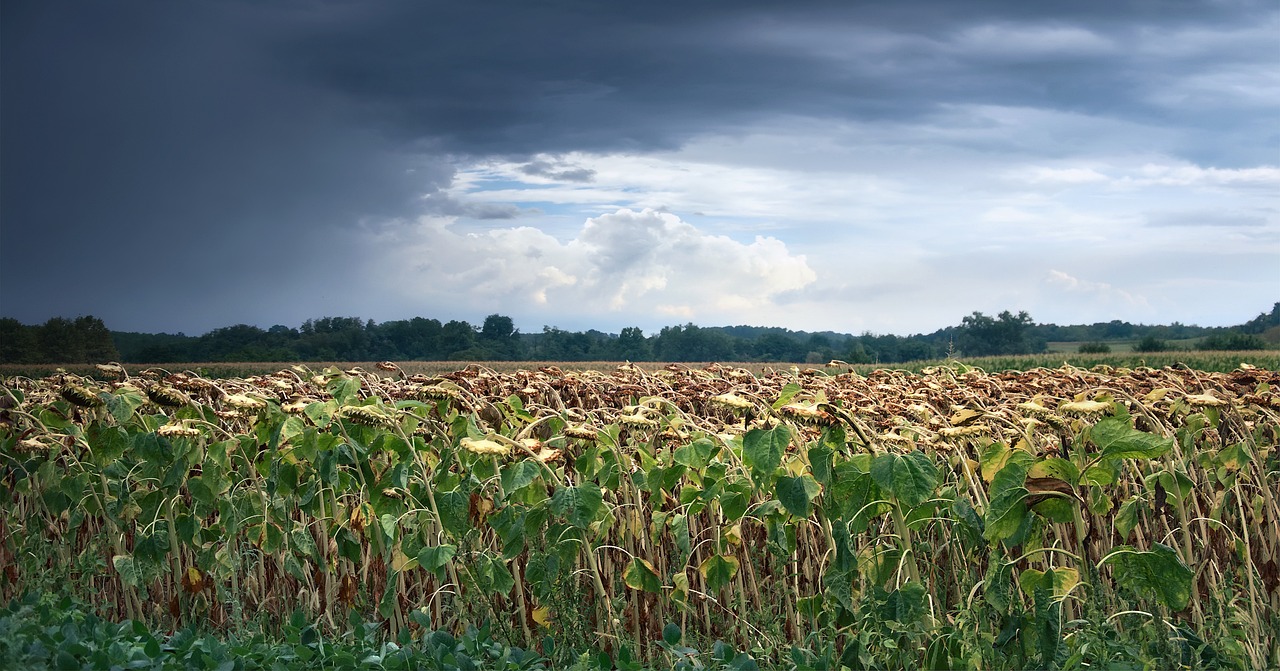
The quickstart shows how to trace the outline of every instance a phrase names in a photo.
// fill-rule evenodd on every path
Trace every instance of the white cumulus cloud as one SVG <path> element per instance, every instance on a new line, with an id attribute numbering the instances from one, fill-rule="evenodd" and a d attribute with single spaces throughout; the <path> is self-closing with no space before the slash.
<path id="1" fill-rule="evenodd" d="M 711 323 L 752 310 L 767 309 L 780 294 L 801 289 L 818 279 L 804 256 L 791 253 L 777 238 L 757 236 L 749 243 L 706 232 L 672 214 L 650 209 L 623 209 L 587 219 L 570 240 L 563 241 L 532 227 L 509 227 L 470 232 L 452 218 L 424 218 L 415 222 L 397 222 L 382 228 L 379 237 L 392 260 L 377 264 L 385 282 L 411 302 L 424 305 L 465 304 L 468 313 L 499 309 L 528 321 L 551 316 L 607 325 L 603 313 L 622 313 L 634 319 L 675 316 Z"/>
<path id="2" fill-rule="evenodd" d="M 1142 296 L 1115 287 L 1108 283 L 1084 280 L 1058 270 L 1050 269 L 1045 282 L 1067 294 L 1075 294 L 1088 300 L 1104 304 L 1118 304 L 1145 308 L 1148 307 L 1148 301 Z"/>

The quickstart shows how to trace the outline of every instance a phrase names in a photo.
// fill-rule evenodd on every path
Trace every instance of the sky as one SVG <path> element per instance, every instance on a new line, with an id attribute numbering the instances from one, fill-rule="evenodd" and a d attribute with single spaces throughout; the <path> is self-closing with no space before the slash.
<path id="1" fill-rule="evenodd" d="M 1174 1 L 668 1 L 530 0 L 105 2 L 6 0 L 0 7 L 0 315 L 35 324 L 56 316 L 97 315 L 113 330 L 198 334 L 234 324 L 297 326 L 310 317 L 351 316 L 382 322 L 418 316 L 480 324 L 489 313 L 507 314 L 522 331 L 641 328 L 648 334 L 672 324 L 781 326 L 798 330 L 908 335 L 954 325 L 973 312 L 1027 311 L 1037 322 L 1231 325 L 1248 320 L 1280 300 L 1280 7 L 1268 0 Z"/>

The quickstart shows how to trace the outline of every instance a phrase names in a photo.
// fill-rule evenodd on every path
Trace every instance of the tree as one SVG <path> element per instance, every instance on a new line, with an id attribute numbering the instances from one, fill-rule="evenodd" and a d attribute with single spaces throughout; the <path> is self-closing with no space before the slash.
<path id="1" fill-rule="evenodd" d="M 82 363 L 86 361 L 86 351 L 82 337 L 71 320 L 60 317 L 53 317 L 39 327 L 37 335 L 38 345 L 42 362 L 47 363 Z"/>
<path id="2" fill-rule="evenodd" d="M 805 347 L 806 351 L 804 359 L 805 363 L 824 363 L 834 358 L 834 351 L 831 345 L 830 339 L 826 336 L 821 334 L 811 334 Z"/>
<path id="3" fill-rule="evenodd" d="M 514 326 L 513 320 L 509 317 L 497 314 L 491 314 L 485 318 L 481 331 L 481 337 L 488 340 L 501 340 L 509 338 L 516 334 L 516 330 Z"/>
<path id="4" fill-rule="evenodd" d="M 996 319 L 977 312 L 962 319 L 960 344 L 961 350 L 968 356 L 1012 355 L 1032 353 L 1045 350 L 1047 346 L 1044 342 L 1034 341 L 1028 337 L 1028 329 L 1035 324 L 1029 314 L 1023 311 L 1015 315 L 1006 310 L 1000 313 Z"/>
<path id="5" fill-rule="evenodd" d="M 795 339 L 778 333 L 770 332 L 761 336 L 753 343 L 754 359 L 765 362 L 798 362 L 803 360 L 805 351 L 801 343 Z"/>
<path id="6" fill-rule="evenodd" d="M 861 339 L 854 339 L 848 352 L 844 355 L 843 360 L 849 363 L 860 364 L 874 363 L 874 359 L 872 355 L 867 349 Z"/>
<path id="7" fill-rule="evenodd" d="M 1267 343 L 1257 335 L 1228 331 L 1209 335 L 1197 345 L 1197 349 L 1202 350 L 1228 351 L 1247 350 L 1257 350 L 1266 349 Z"/>
<path id="8" fill-rule="evenodd" d="M 1154 353 L 1168 351 L 1171 347 L 1163 340 L 1159 339 L 1152 335 L 1148 335 L 1136 343 L 1133 347 L 1133 351 L 1143 353 Z"/>
<path id="9" fill-rule="evenodd" d="M 266 339 L 266 332 L 253 325 L 239 324 L 214 330 L 201 337 L 201 359 L 208 361 L 248 361 L 258 359 L 260 355 L 254 353 L 256 349 L 261 348 Z"/>
<path id="10" fill-rule="evenodd" d="M 74 327 L 79 334 L 85 350 L 85 361 L 92 363 L 102 363 L 119 359 L 119 353 L 113 341 L 111 333 L 102 320 L 92 316 L 81 316 L 74 321 Z"/>
<path id="11" fill-rule="evenodd" d="M 38 361 L 41 355 L 37 343 L 36 335 L 33 328 L 23 325 L 15 318 L 0 318 L 0 363 L 33 363 Z"/>
<path id="12" fill-rule="evenodd" d="M 456 359 L 455 355 L 460 355 L 471 350 L 475 344 L 476 333 L 469 323 L 464 321 L 452 320 L 442 326 L 439 341 L 439 351 L 444 359 Z"/>
<path id="13" fill-rule="evenodd" d="M 489 359 L 515 360 L 519 358 L 518 353 L 519 348 L 518 333 L 514 326 L 513 320 L 509 317 L 497 314 L 491 314 L 485 319 L 480 332 L 480 340 L 484 349 L 488 350 L 490 354 Z"/>
<path id="14" fill-rule="evenodd" d="M 735 361 L 735 340 L 719 330 L 701 328 L 691 323 L 682 326 L 674 326 L 664 327 L 654 339 L 654 348 L 657 358 L 664 361 L 685 362 L 714 361 Z"/>
<path id="15" fill-rule="evenodd" d="M 903 340 L 899 349 L 899 358 L 901 362 L 924 360 L 936 358 L 937 354 L 932 346 L 928 343 L 913 336 Z"/>
<path id="16" fill-rule="evenodd" d="M 1109 340 L 1122 340 L 1132 337 L 1133 333 L 1133 327 L 1130 323 L 1118 320 L 1114 320 L 1104 325 L 1102 338 Z"/>
<path id="17" fill-rule="evenodd" d="M 1269 313 L 1261 313 L 1255 318 L 1238 327 L 1241 332 L 1252 334 L 1261 334 L 1265 332 L 1269 329 L 1280 325 L 1280 302 L 1276 302 Z"/>
<path id="18" fill-rule="evenodd" d="M 632 361 L 646 361 L 652 359 L 652 350 L 640 327 L 627 327 L 622 329 L 617 339 L 618 359 Z"/>
<path id="19" fill-rule="evenodd" d="M 438 320 L 417 317 L 406 321 L 385 322 L 378 327 L 379 334 L 391 352 L 386 358 L 393 359 L 426 360 L 443 358 L 443 354 L 439 353 L 439 341 L 442 325 Z"/>

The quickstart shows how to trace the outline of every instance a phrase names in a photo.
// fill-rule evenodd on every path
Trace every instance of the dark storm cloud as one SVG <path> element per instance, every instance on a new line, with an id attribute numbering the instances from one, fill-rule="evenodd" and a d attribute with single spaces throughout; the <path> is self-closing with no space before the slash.
<path id="1" fill-rule="evenodd" d="M 554 180 L 581 183 L 588 183 L 592 181 L 596 174 L 594 170 L 577 167 L 562 167 L 545 160 L 534 160 L 520 167 L 520 172 L 524 175 L 545 177 Z"/>
<path id="2" fill-rule="evenodd" d="M 671 148 L 706 130 L 723 131 L 767 115 L 788 114 L 894 120 L 931 115 L 943 104 L 968 103 L 1045 106 L 1091 113 L 1115 112 L 1150 117 L 1170 114 L 1144 99 L 1150 87 L 1161 85 L 1159 65 L 1117 56 L 1141 31 L 1227 24 L 1243 26 L 1265 14 L 1265 4 L 941 2 L 877 3 L 821 2 L 796 3 L 708 2 L 599 3 L 563 2 L 405 3 L 349 15 L 285 49 L 281 56 L 308 77 L 363 103 L 367 121 L 407 138 L 432 137 L 455 152 L 504 153 Z M 1185 57 L 1204 67 L 1205 54 Z M 1165 56 L 1172 68 L 1182 66 L 1177 57 Z M 1190 108 L 1183 113 L 1193 123 L 1197 112 Z"/>
<path id="3" fill-rule="evenodd" d="M 350 126 L 343 109 L 345 102 L 308 84 L 284 78 L 266 48 L 306 27 L 304 17 L 239 5 L 5 3 L 3 19 L 3 271 L 3 313 L 34 321 L 55 314 L 109 312 L 119 324 L 156 330 L 175 323 L 196 330 L 265 316 L 251 307 L 268 296 L 279 310 L 333 276 L 323 259 L 342 255 L 332 230 L 368 216 L 397 216 L 412 207 L 415 197 L 450 182 L 452 169 L 406 152 L 370 130 Z M 215 296 L 242 296 L 218 306 Z"/>
<path id="4" fill-rule="evenodd" d="M 671 149 L 706 132 L 730 133 L 764 119 L 789 116 L 880 121 L 929 118 L 956 104 L 1031 106 L 1162 121 L 1180 131 L 1211 123 L 1235 129 L 1202 142 L 1190 131 L 1181 148 L 1190 159 L 1207 156 L 1243 164 L 1273 160 L 1275 130 L 1188 92 L 1177 93 L 1188 105 L 1160 104 L 1161 86 L 1181 68 L 1258 62 L 1249 44 L 1153 55 L 1117 56 L 1140 31 L 1252 25 L 1273 9 L 1266 3 L 1142 2 L 652 2 L 343 2 L 99 3 L 5 0 L 0 11 L 0 313 L 29 321 L 79 313 L 103 315 L 112 328 L 197 331 L 238 321 L 296 323 L 315 315 L 360 312 L 369 288 L 349 274 L 361 220 L 408 218 L 421 213 L 500 219 L 519 215 L 515 207 L 467 203 L 445 193 L 458 165 L 492 156 L 520 160 L 525 174 L 585 184 L 592 171 L 534 157 L 576 151 Z M 1041 44 L 1019 44 L 1013 37 L 1029 34 Z"/>

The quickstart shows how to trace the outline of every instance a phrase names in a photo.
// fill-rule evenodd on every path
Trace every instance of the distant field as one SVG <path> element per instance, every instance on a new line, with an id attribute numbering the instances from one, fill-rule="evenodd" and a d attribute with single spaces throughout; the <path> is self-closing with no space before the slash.
<path id="1" fill-rule="evenodd" d="M 1006 370 L 1029 370 L 1035 368 L 1056 368 L 1067 365 L 1085 368 L 1101 365 L 1129 368 L 1143 367 L 1162 368 L 1168 366 L 1183 365 L 1191 369 L 1214 372 L 1227 372 L 1245 364 L 1270 370 L 1280 369 L 1280 351 L 1273 350 L 1251 351 L 1190 351 L 1151 353 L 1120 352 L 1114 351 L 1108 354 L 1081 354 L 1074 352 L 1050 352 L 1045 354 L 961 359 L 963 363 L 991 372 Z M 915 371 L 930 365 L 940 365 L 945 361 L 905 363 L 897 367 Z"/>
<path id="2" fill-rule="evenodd" d="M 1196 370 L 1223 372 L 1233 370 L 1243 363 L 1270 370 L 1280 370 L 1280 351 L 1184 351 L 1142 354 L 1113 349 L 1110 354 L 1080 354 L 1074 351 L 1051 351 L 1046 354 L 973 358 L 953 360 L 989 372 L 1043 368 L 1057 368 L 1066 365 L 1088 368 L 1099 365 L 1133 368 L 1143 366 L 1159 368 L 1181 364 Z M 254 362 L 192 363 L 128 364 L 125 370 L 134 373 L 153 368 L 173 372 L 190 371 L 209 378 L 228 378 L 267 374 L 298 365 L 317 371 L 327 368 L 377 370 L 377 362 Z M 565 371 L 614 371 L 623 362 L 592 362 L 504 361 L 473 362 L 465 361 L 411 361 L 395 363 L 408 375 L 437 375 L 477 365 L 499 372 L 511 372 L 523 369 L 530 370 L 553 366 Z M 725 366 L 740 367 L 758 374 L 796 369 L 817 368 L 832 373 L 855 371 L 863 375 L 879 369 L 892 369 L 919 372 L 924 368 L 948 364 L 943 359 L 892 364 L 862 364 L 829 366 L 787 363 L 723 362 Z M 0 376 L 46 377 L 60 369 L 73 373 L 92 376 L 96 371 L 93 365 L 83 364 L 54 365 L 0 364 Z M 633 364 L 647 371 L 658 370 L 670 365 L 693 368 L 706 367 L 706 362 L 669 363 L 665 362 L 640 362 Z"/>
<path id="3" fill-rule="evenodd" d="M 1047 344 L 1050 353 L 1076 353 L 1081 345 L 1086 343 L 1071 341 L 1052 341 Z M 1173 339 L 1164 341 L 1170 348 L 1180 350 L 1193 350 L 1204 338 L 1191 338 L 1189 339 Z M 1140 339 L 1118 341 L 1103 341 L 1110 348 L 1112 353 L 1126 353 L 1131 352 Z"/>

